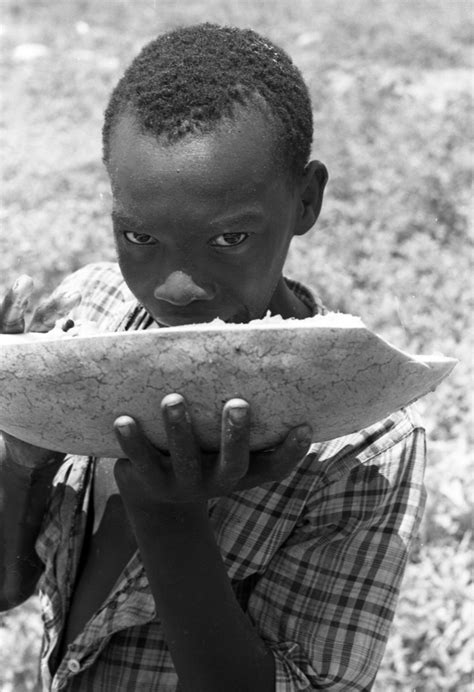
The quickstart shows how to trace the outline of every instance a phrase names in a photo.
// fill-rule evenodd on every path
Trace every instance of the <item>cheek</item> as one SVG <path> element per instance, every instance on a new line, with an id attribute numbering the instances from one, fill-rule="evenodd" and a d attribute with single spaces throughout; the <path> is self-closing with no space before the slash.
<path id="1" fill-rule="evenodd" d="M 252 246 L 246 253 L 234 261 L 228 259 L 215 269 L 214 275 L 220 285 L 227 288 L 227 292 L 243 300 L 248 304 L 255 304 L 269 296 L 280 279 L 287 252 L 288 244 L 287 240 L 269 233 L 264 235 L 260 241 Z"/>
<path id="2" fill-rule="evenodd" d="M 157 262 L 157 252 L 155 248 L 151 246 L 145 249 L 141 247 L 136 247 L 128 243 L 123 238 L 118 237 L 114 234 L 115 245 L 117 254 L 117 259 L 120 267 L 123 274 L 131 279 L 135 278 L 139 281 L 145 279 L 148 274 L 153 272 L 153 267 Z"/>
<path id="3" fill-rule="evenodd" d="M 151 289 L 152 292 L 154 287 L 149 288 L 152 282 L 153 272 L 147 271 L 143 261 L 135 258 L 129 253 L 118 251 L 117 256 L 118 262 L 121 272 L 128 287 L 139 301 L 143 303 Z"/>

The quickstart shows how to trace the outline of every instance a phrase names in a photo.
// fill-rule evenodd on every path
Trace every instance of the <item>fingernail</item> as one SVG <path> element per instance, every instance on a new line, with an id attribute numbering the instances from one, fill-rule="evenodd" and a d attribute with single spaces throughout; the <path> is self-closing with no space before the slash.
<path id="1" fill-rule="evenodd" d="M 115 426 L 118 431 L 122 437 L 127 438 L 131 437 L 133 430 L 133 424 L 128 419 L 124 419 L 120 418 L 115 422 Z"/>
<path id="2" fill-rule="evenodd" d="M 66 332 L 71 329 L 75 325 L 74 321 L 70 318 L 68 318 L 63 322 L 61 327 L 62 331 Z"/>
<path id="3" fill-rule="evenodd" d="M 232 407 L 234 408 L 229 408 L 228 415 L 231 422 L 238 425 L 243 423 L 247 419 L 248 415 L 248 407 Z"/>
<path id="4" fill-rule="evenodd" d="M 27 275 L 22 275 L 17 278 L 12 287 L 12 290 L 16 293 L 20 292 L 21 293 L 27 292 L 31 292 L 33 288 L 33 282 L 32 278 Z"/>
<path id="5" fill-rule="evenodd" d="M 296 430 L 295 436 L 298 444 L 302 446 L 306 446 L 310 444 L 312 440 L 312 431 L 310 425 L 303 425 Z"/>
<path id="6" fill-rule="evenodd" d="M 184 415 L 185 411 L 184 406 L 182 402 L 178 402 L 172 403 L 166 405 L 167 414 L 170 420 L 174 421 L 178 421 L 182 419 Z"/>

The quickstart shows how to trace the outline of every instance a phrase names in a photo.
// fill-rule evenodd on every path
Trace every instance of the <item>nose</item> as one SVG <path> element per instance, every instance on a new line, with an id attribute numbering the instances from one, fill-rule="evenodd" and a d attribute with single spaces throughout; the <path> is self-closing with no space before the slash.
<path id="1" fill-rule="evenodd" d="M 176 306 L 185 306 L 195 301 L 199 300 L 210 301 L 215 297 L 215 289 L 210 286 L 201 286 L 195 283 L 191 276 L 181 270 L 177 270 L 169 274 L 165 281 L 154 290 L 154 297 L 158 300 L 162 300 Z"/>

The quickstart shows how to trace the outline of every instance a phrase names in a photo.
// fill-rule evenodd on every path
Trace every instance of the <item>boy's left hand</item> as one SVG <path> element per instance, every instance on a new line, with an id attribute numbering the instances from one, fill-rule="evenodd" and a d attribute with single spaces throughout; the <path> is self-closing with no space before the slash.
<path id="1" fill-rule="evenodd" d="M 206 502 L 209 498 L 227 495 L 234 491 L 247 489 L 284 478 L 306 453 L 311 443 L 311 428 L 306 424 L 290 431 L 282 443 L 270 451 L 249 453 L 250 415 L 248 403 L 241 399 L 230 399 L 223 408 L 220 452 L 215 454 L 203 452 L 199 449 L 192 427 L 191 420 L 183 397 L 177 394 L 171 394 L 162 399 L 161 408 L 168 440 L 169 456 L 154 447 L 141 431 L 137 422 L 129 416 L 121 416 L 115 420 L 114 426 L 117 437 L 126 457 L 118 460 L 115 466 L 116 480 L 126 503 L 138 508 L 147 508 L 156 504 L 166 504 Z"/>

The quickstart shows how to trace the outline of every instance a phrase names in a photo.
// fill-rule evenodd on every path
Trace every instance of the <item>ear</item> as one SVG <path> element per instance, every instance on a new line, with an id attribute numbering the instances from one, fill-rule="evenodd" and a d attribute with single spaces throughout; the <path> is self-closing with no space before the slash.
<path id="1" fill-rule="evenodd" d="M 295 235 L 302 235 L 311 229 L 317 220 L 319 216 L 321 209 L 324 191 L 328 178 L 328 172 L 325 165 L 317 160 L 312 160 L 306 167 L 303 175 L 299 183 L 299 195 L 300 213 L 297 219 L 295 231 Z"/>

